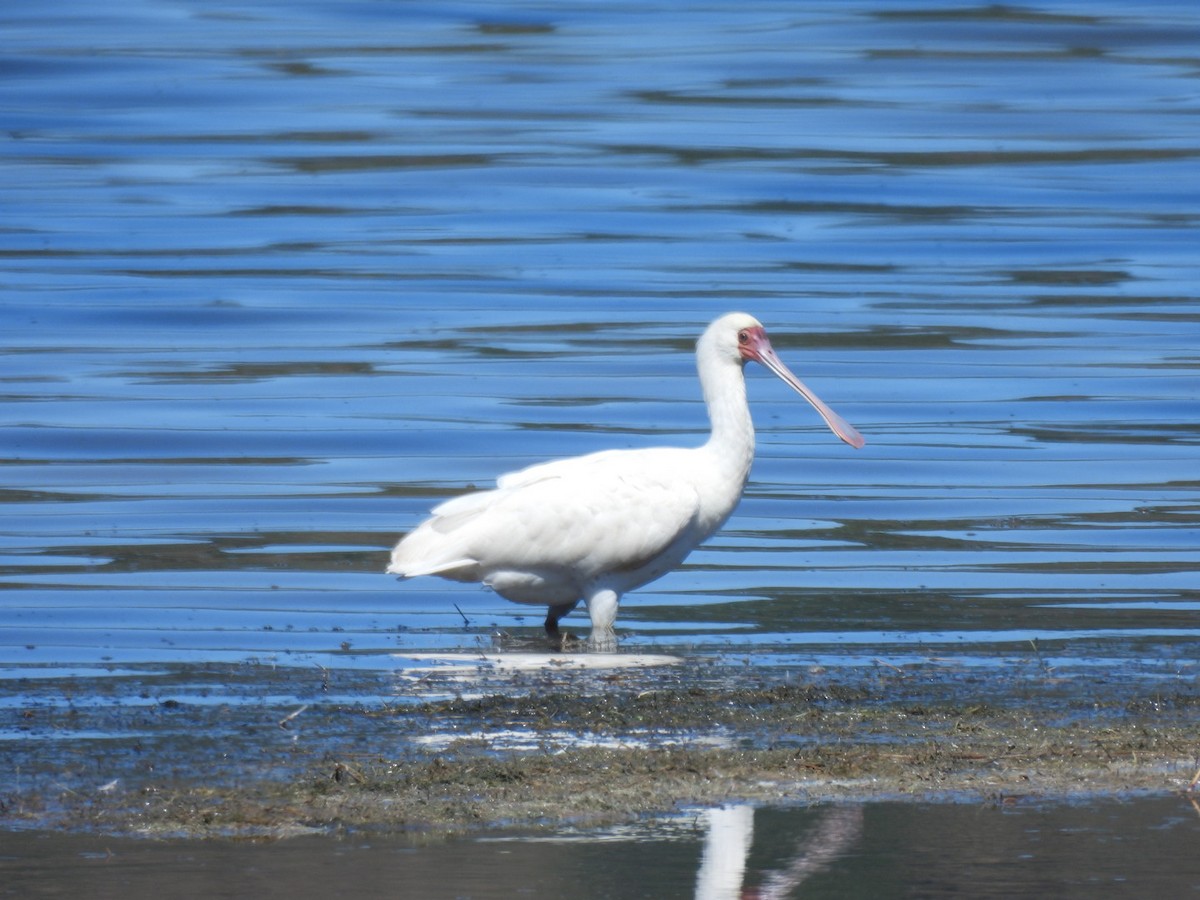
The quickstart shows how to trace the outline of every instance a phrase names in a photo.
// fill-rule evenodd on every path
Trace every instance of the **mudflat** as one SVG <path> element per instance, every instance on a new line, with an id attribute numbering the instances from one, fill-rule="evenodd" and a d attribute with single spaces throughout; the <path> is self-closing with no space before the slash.
<path id="1" fill-rule="evenodd" d="M 768 667 L 681 656 L 502 653 L 395 661 L 395 667 L 362 671 L 254 664 L 120 671 L 92 677 L 21 679 L 21 699 L 3 708 L 10 776 L 0 802 L 8 826 L 176 836 L 275 836 L 359 828 L 430 832 L 608 823 L 695 805 L 740 801 L 778 805 L 836 800 L 959 799 L 1005 804 L 1029 796 L 1053 799 L 1187 791 L 1200 762 L 1194 727 L 1200 699 L 1194 663 L 1167 660 L 1130 662 L 1115 670 L 1049 667 L 1035 648 L 984 668 L 934 658 L 911 666 Z"/>

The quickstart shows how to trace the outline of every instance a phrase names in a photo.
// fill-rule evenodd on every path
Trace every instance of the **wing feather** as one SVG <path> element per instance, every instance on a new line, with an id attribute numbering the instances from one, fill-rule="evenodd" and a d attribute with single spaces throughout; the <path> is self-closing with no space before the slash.
<path id="1" fill-rule="evenodd" d="M 634 571 L 669 553 L 673 565 L 703 536 L 696 533 L 702 503 L 694 483 L 687 476 L 686 456 L 673 449 L 607 452 L 534 466 L 501 477 L 495 490 L 469 494 L 443 503 L 434 510 L 434 515 L 395 548 L 391 570 L 399 574 L 433 574 L 475 580 L 492 571 L 548 573 L 580 582 L 609 573 Z"/>

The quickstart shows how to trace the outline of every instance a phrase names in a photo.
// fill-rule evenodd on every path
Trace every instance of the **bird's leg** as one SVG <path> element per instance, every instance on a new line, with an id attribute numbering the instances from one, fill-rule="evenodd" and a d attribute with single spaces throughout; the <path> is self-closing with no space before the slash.
<path id="1" fill-rule="evenodd" d="M 612 651 L 616 649 L 616 638 L 613 628 L 619 606 L 620 594 L 608 588 L 595 591 L 586 598 L 586 602 L 592 626 L 589 638 L 589 647 L 594 650 Z"/>
<path id="2" fill-rule="evenodd" d="M 560 649 L 565 639 L 571 639 L 571 635 L 563 635 L 560 631 L 558 625 L 560 620 L 574 609 L 578 601 L 550 606 L 548 610 L 544 625 L 547 636 L 555 647 Z"/>

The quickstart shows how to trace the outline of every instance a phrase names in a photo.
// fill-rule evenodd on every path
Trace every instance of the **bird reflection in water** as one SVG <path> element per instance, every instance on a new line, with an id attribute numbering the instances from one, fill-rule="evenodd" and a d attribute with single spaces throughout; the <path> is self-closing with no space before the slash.
<path id="1" fill-rule="evenodd" d="M 756 887 L 745 887 L 747 862 L 753 842 L 754 807 L 747 805 L 732 805 L 704 811 L 707 830 L 701 865 L 697 875 L 695 900 L 780 900 L 813 875 L 822 871 L 851 850 L 861 837 L 863 828 L 863 808 L 857 805 L 832 807 L 821 812 L 816 825 L 806 834 L 784 866 L 760 873 Z"/>

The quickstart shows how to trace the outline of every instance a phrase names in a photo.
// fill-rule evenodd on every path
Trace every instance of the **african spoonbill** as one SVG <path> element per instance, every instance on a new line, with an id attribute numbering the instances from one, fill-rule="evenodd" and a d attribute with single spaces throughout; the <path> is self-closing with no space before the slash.
<path id="1" fill-rule="evenodd" d="M 615 644 L 613 626 L 623 594 L 665 575 L 725 523 L 743 494 L 754 452 L 754 431 L 747 401 L 744 367 L 751 360 L 761 363 L 809 401 L 840 440 L 858 449 L 866 443 L 860 433 L 820 400 L 777 357 L 761 324 L 746 313 L 731 313 L 714 320 L 697 341 L 697 365 L 712 431 L 702 447 L 610 450 L 536 465 L 499 477 L 496 488 L 467 494 L 442 503 L 394 548 L 387 571 L 404 579 L 429 574 L 460 582 L 480 582 L 511 601 L 548 607 L 544 630 L 557 640 L 559 620 L 583 601 L 591 619 L 590 645 L 603 649 Z"/>

